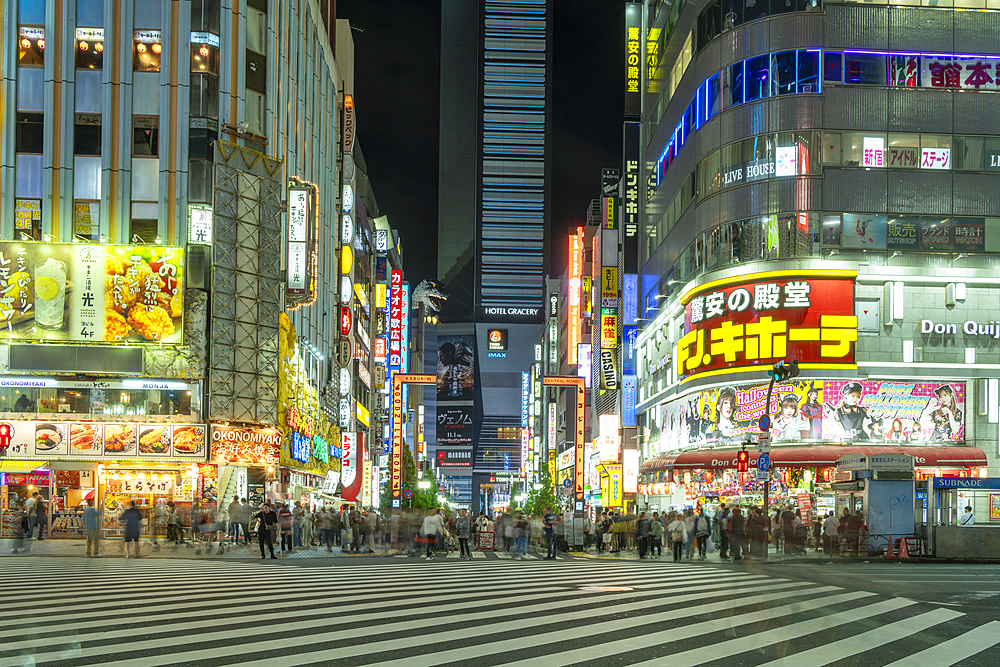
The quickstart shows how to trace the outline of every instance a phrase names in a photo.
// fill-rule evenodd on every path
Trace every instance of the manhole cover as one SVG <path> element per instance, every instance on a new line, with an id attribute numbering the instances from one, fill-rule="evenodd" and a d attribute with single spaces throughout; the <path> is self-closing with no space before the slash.
<path id="1" fill-rule="evenodd" d="M 581 586 L 578 590 L 596 592 L 625 592 L 635 590 L 631 587 L 611 586 Z"/>

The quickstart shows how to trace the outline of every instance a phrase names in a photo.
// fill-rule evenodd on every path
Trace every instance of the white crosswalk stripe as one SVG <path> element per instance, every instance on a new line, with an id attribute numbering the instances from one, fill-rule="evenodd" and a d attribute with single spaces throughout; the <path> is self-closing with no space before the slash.
<path id="1" fill-rule="evenodd" d="M 478 566 L 443 553 L 436 563 L 391 558 L 378 563 L 299 567 L 256 563 L 147 560 L 20 559 L 0 572 L 0 587 L 31 592 L 17 597 L 17 613 L 8 615 L 0 631 L 0 667 L 27 665 L 145 667 L 183 663 L 205 666 L 239 661 L 240 665 L 272 666 L 375 664 L 400 667 L 460 664 L 544 667 L 577 664 L 663 665 L 667 655 L 671 664 L 700 665 L 736 656 L 736 663 L 753 667 L 832 664 L 862 655 L 865 665 L 948 667 L 1000 645 L 1000 621 L 972 629 L 954 622 L 965 614 L 899 597 L 884 599 L 874 593 L 791 580 L 756 572 L 684 564 L 564 560 L 557 563 L 474 556 Z M 926 632 L 940 633 L 931 646 Z"/>

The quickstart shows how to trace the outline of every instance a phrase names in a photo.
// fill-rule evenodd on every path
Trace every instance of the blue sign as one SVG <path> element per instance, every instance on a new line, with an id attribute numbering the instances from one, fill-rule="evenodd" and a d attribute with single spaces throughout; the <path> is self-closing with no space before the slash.
<path id="1" fill-rule="evenodd" d="M 769 415 L 763 414 L 759 419 L 758 425 L 761 432 L 766 432 L 769 430 L 771 422 Z"/>
<path id="2" fill-rule="evenodd" d="M 927 495 L 926 491 L 917 491 L 915 495 L 916 499 L 917 500 L 922 501 L 926 501 L 927 499 Z"/>
<path id="3" fill-rule="evenodd" d="M 336 459 L 343 459 L 343 452 L 341 447 L 330 444 L 329 449 L 329 457 Z"/>
<path id="4" fill-rule="evenodd" d="M 309 463 L 311 456 L 311 445 L 310 440 L 295 430 L 291 435 L 291 457 L 296 460 L 305 463 Z"/>
<path id="5" fill-rule="evenodd" d="M 404 497 L 408 499 L 412 498 L 413 493 L 411 489 L 407 489 L 405 490 L 404 491 Z"/>
<path id="6" fill-rule="evenodd" d="M 770 460 L 769 455 L 765 453 L 758 454 L 757 466 L 760 471 L 767 471 L 770 467 L 771 463 Z"/>
<path id="7" fill-rule="evenodd" d="M 637 377 L 633 374 L 631 375 L 624 375 L 622 384 L 623 388 L 623 394 L 622 399 L 623 405 L 622 426 L 632 427 L 636 426 L 636 406 L 637 384 Z"/>
<path id="8" fill-rule="evenodd" d="M 572 486 L 573 482 L 571 478 L 566 478 L 563 482 L 563 486 L 568 489 Z"/>
<path id="9" fill-rule="evenodd" d="M 400 501 L 398 498 L 392 500 L 392 507 L 395 508 L 399 508 L 400 506 Z"/>
<path id="10" fill-rule="evenodd" d="M 637 327 L 634 325 L 623 325 L 622 357 L 623 369 L 623 375 L 636 374 Z"/>
<path id="11" fill-rule="evenodd" d="M 1000 490 L 1000 478 L 968 478 L 946 477 L 933 477 L 933 489 L 970 489 L 993 490 Z"/>
<path id="12" fill-rule="evenodd" d="M 638 301 L 638 276 L 635 274 L 624 274 L 623 279 L 622 303 L 623 325 L 635 325 L 637 321 Z"/>

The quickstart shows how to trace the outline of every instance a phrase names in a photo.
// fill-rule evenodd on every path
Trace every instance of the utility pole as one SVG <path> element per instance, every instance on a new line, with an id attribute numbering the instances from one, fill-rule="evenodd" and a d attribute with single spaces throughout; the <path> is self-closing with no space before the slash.
<path id="1" fill-rule="evenodd" d="M 769 373 L 770 380 L 764 410 L 759 420 L 759 428 L 762 434 L 768 434 L 771 423 L 770 412 L 770 404 L 773 388 L 776 381 L 786 381 L 799 375 L 798 361 L 794 360 L 789 363 L 782 361 L 774 363 Z M 767 466 L 764 482 L 764 489 L 763 500 L 765 524 L 765 532 L 767 536 L 766 545 L 770 540 L 769 494 L 771 477 L 771 465 Z M 769 434 L 766 447 L 759 446 L 759 456 L 770 453 L 770 439 Z"/>

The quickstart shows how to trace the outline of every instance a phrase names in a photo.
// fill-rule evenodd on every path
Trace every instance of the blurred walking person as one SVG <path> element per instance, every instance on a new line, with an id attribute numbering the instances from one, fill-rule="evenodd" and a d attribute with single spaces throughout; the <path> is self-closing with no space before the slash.
<path id="1" fill-rule="evenodd" d="M 100 553 L 100 513 L 95 507 L 94 500 L 88 497 L 83 514 L 84 526 L 86 534 L 86 542 L 85 557 L 103 557 Z"/>
<path id="2" fill-rule="evenodd" d="M 730 518 L 730 543 L 731 551 L 733 555 L 732 560 L 737 561 L 751 558 L 747 552 L 744 539 L 745 527 L 745 519 L 740 508 L 738 507 L 733 509 L 732 515 Z"/>
<path id="3" fill-rule="evenodd" d="M 240 521 L 241 509 L 238 496 L 234 496 L 231 502 L 228 506 L 229 534 L 229 540 L 234 545 L 238 543 L 241 523 Z M 168 533 L 169 531 L 169 521 L 168 523 Z M 169 536 L 167 541 L 170 541 Z"/>
<path id="4" fill-rule="evenodd" d="M 651 558 L 662 558 L 662 547 L 664 532 L 664 526 L 657 512 L 654 512 L 650 525 L 650 554 Z"/>
<path id="5" fill-rule="evenodd" d="M 292 510 L 292 522 L 291 526 L 292 534 L 292 548 L 302 547 L 302 520 L 306 513 L 300 501 L 295 501 Z"/>
<path id="6" fill-rule="evenodd" d="M 421 533 L 426 541 L 426 560 L 435 560 L 434 547 L 435 543 L 439 535 L 443 534 L 444 530 L 443 518 L 440 513 L 440 509 L 434 509 L 429 511 L 422 524 Z"/>
<path id="7" fill-rule="evenodd" d="M 650 523 L 644 510 L 640 515 L 636 523 L 636 537 L 639 555 L 640 560 L 645 559 L 648 548 L 650 529 Z"/>
<path id="8" fill-rule="evenodd" d="M 262 507 L 261 511 L 257 516 L 257 535 L 262 559 L 266 559 L 265 550 L 265 545 L 270 551 L 270 555 L 271 559 L 276 559 L 274 548 L 274 543 L 273 536 L 277 529 L 278 518 L 277 513 L 273 511 L 269 502 L 265 502 Z"/>
<path id="9" fill-rule="evenodd" d="M 674 562 L 680 562 L 682 558 L 682 552 L 686 537 L 687 531 L 683 515 L 677 512 L 673 520 L 667 527 L 667 532 L 670 538 Z"/>
<path id="10" fill-rule="evenodd" d="M 456 527 L 460 550 L 460 560 L 471 560 L 471 553 L 469 547 L 469 540 L 471 521 L 466 509 L 461 509 L 459 517 L 456 520 Z"/>
<path id="11" fill-rule="evenodd" d="M 705 513 L 704 507 L 701 507 L 699 513 L 695 516 L 693 526 L 698 548 L 700 561 L 707 559 L 707 547 L 711 532 L 711 521 Z"/>
<path id="12" fill-rule="evenodd" d="M 556 546 L 555 525 L 557 518 L 553 512 L 551 507 L 547 507 L 543 519 L 543 526 L 545 537 L 547 553 L 545 559 L 552 560 L 556 558 Z"/>
<path id="13" fill-rule="evenodd" d="M 293 514 L 286 503 L 279 503 L 277 512 L 280 535 L 280 552 L 292 551 L 292 532 Z"/>
<path id="14" fill-rule="evenodd" d="M 530 529 L 529 523 L 523 512 L 519 512 L 514 525 L 514 536 L 516 545 L 515 556 L 515 560 L 521 560 L 526 556 L 527 550 L 527 542 Z"/>
<path id="15" fill-rule="evenodd" d="M 840 523 L 833 511 L 829 511 L 823 523 L 823 546 L 825 555 L 832 555 L 834 548 L 838 541 L 839 535 L 839 529 Z"/>
<path id="16" fill-rule="evenodd" d="M 730 520 L 731 512 L 729 508 L 723 505 L 716 520 L 719 536 L 719 556 L 721 560 L 729 560 L 730 535 Z"/>

